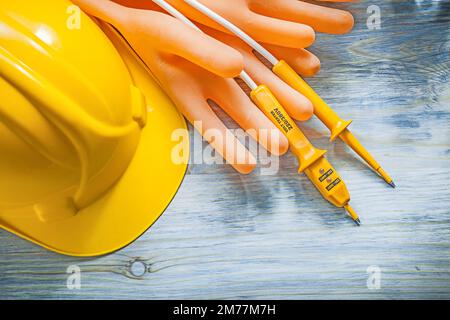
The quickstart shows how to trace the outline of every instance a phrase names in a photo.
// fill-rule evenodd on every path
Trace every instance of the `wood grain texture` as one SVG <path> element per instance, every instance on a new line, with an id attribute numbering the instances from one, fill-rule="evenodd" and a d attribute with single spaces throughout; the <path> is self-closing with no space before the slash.
<path id="1" fill-rule="evenodd" d="M 354 33 L 343 36 L 320 35 L 312 50 L 323 60 L 322 72 L 309 82 L 343 117 L 355 119 L 352 130 L 392 175 L 399 187 L 393 191 L 378 178 L 342 143 L 331 145 L 327 142 L 328 131 L 315 119 L 302 126 L 317 146 L 330 149 L 329 158 L 340 171 L 351 192 L 353 206 L 361 215 L 363 226 L 357 229 L 339 210 L 326 203 L 305 178 L 296 174 L 296 161 L 290 154 L 280 159 L 281 170 L 277 176 L 261 175 L 259 171 L 244 177 L 225 166 L 191 165 L 184 182 L 173 202 L 156 225 L 129 247 L 109 256 L 93 259 L 69 258 L 49 252 L 0 230 L 0 298 L 89 299 L 101 298 L 168 299 L 248 298 L 257 299 L 386 299 L 415 298 L 450 299 L 450 57 L 450 4 L 445 1 L 365 1 L 351 6 L 357 22 Z M 366 26 L 367 6 L 378 3 L 382 14 L 381 30 L 369 31 Z M 80 266 L 82 273 L 81 291 L 66 289 L 67 267 L 73 264 Z M 367 289 L 367 268 L 373 265 L 381 267 L 381 290 Z"/>

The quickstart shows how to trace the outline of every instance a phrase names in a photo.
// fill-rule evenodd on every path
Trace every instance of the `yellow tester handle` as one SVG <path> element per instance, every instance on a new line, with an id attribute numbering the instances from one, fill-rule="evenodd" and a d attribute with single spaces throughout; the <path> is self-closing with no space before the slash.
<path id="1" fill-rule="evenodd" d="M 293 88 L 308 98 L 314 104 L 314 113 L 324 124 L 331 132 L 331 141 L 335 140 L 351 123 L 352 121 L 344 120 L 337 115 L 327 103 L 310 87 L 308 83 L 301 78 L 285 61 L 281 60 L 273 67 L 273 72 Z"/>
<path id="2" fill-rule="evenodd" d="M 331 136 L 330 140 L 334 141 L 338 136 L 357 153 L 361 157 L 376 171 L 382 176 L 384 180 L 392 186 L 395 187 L 391 177 L 387 173 L 374 158 L 347 128 L 353 122 L 351 121 L 344 120 L 338 116 L 308 84 L 308 83 L 301 78 L 285 61 L 281 60 L 273 67 L 273 72 L 279 76 L 284 81 L 299 92 L 306 96 L 314 105 L 314 112 L 318 118 L 322 121 L 331 132 Z"/>
<path id="3" fill-rule="evenodd" d="M 302 172 L 326 153 L 326 151 L 315 148 L 310 142 L 293 120 L 287 113 L 283 107 L 272 93 L 268 87 L 264 85 L 260 85 L 251 92 L 251 98 L 255 103 L 263 112 L 278 128 L 288 139 L 292 150 L 297 157 L 300 163 L 299 172 Z"/>
<path id="4" fill-rule="evenodd" d="M 267 86 L 261 85 L 251 92 L 251 97 L 254 102 L 277 127 L 285 134 L 289 141 L 292 150 L 297 157 L 300 163 L 299 172 L 304 172 L 323 196 L 327 200 L 339 207 L 344 207 L 350 202 L 350 196 L 346 186 L 335 169 L 324 156 L 326 151 L 318 149 L 314 147 L 271 92 Z"/>

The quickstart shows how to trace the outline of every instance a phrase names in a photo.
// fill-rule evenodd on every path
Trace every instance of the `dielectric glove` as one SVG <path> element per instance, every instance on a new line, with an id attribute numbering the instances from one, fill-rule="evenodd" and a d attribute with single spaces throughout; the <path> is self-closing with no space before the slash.
<path id="1" fill-rule="evenodd" d="M 281 133 L 250 100 L 232 78 L 239 75 L 243 68 L 243 59 L 241 54 L 232 48 L 206 35 L 163 13 L 149 10 L 142 10 L 125 7 L 107 0 L 72 0 L 89 14 L 109 23 L 118 29 L 155 76 L 163 88 L 179 109 L 213 147 L 218 152 L 240 173 L 249 173 L 255 168 L 256 161 L 253 155 L 241 144 L 210 107 L 208 101 L 213 100 L 256 140 L 272 153 L 277 155 L 285 153 L 288 148 L 288 141 Z M 213 131 L 215 135 L 209 135 Z"/>

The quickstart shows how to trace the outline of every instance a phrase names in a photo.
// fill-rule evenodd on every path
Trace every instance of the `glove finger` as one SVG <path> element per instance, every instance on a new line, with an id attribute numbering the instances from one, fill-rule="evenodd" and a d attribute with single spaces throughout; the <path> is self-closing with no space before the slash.
<path id="1" fill-rule="evenodd" d="M 285 107 L 290 116 L 297 120 L 304 121 L 308 120 L 313 115 L 313 106 L 311 102 L 299 92 L 292 88 L 271 72 L 271 67 L 263 64 L 253 53 L 251 48 L 246 44 L 237 38 L 210 28 L 203 28 L 207 33 L 237 50 L 243 55 L 245 64 L 245 69 L 258 84 L 263 84 L 267 85 L 278 99 L 281 104 Z M 298 49 L 285 49 L 291 54 L 300 50 Z M 270 47 L 280 48 L 276 46 L 272 46 Z M 307 53 L 305 56 L 308 57 Z"/>
<path id="2" fill-rule="evenodd" d="M 143 20 L 141 26 L 147 30 L 140 33 L 135 33 L 130 37 L 137 38 L 135 42 L 140 42 L 143 46 L 142 50 L 149 46 L 149 41 L 153 41 L 152 45 L 164 52 L 171 53 L 182 57 L 209 71 L 222 77 L 233 77 L 238 75 L 243 69 L 243 60 L 241 55 L 234 49 L 192 28 L 187 26 L 182 22 L 165 14 L 154 12 L 151 21 L 146 15 L 142 16 Z M 146 41 L 141 41 L 147 37 Z"/>
<path id="3" fill-rule="evenodd" d="M 274 1 L 261 0 L 253 2 L 251 9 L 258 13 L 266 15 L 275 18 L 282 19 L 305 24 L 311 26 L 315 31 L 332 34 L 343 34 L 348 32 L 353 28 L 354 22 L 353 16 L 347 11 L 331 8 L 300 1 L 288 0 L 277 0 L 275 5 Z"/>
<path id="4" fill-rule="evenodd" d="M 214 80 L 220 82 L 226 80 L 203 69 L 180 57 L 173 57 L 167 61 L 167 56 L 163 56 L 149 52 L 145 60 L 151 71 L 166 93 L 185 117 L 221 156 L 240 173 L 247 174 L 254 170 L 256 163 L 256 159 L 239 141 L 231 132 L 219 118 L 211 108 L 207 102 L 208 98 L 205 93 Z"/>
<path id="5" fill-rule="evenodd" d="M 112 1 L 127 7 L 129 7 L 141 9 L 147 9 L 152 10 L 159 11 L 163 12 L 163 10 L 156 4 L 152 1 L 132 0 L 110 0 Z"/>
<path id="6" fill-rule="evenodd" d="M 234 49 L 188 26 L 179 20 L 160 12 L 131 8 L 105 0 L 74 0 L 74 2 L 87 12 L 115 26 L 122 34 L 139 55 L 143 55 L 151 47 L 164 52 L 178 55 L 198 65 L 211 72 L 223 77 L 233 77 L 239 75 L 243 68 L 243 60 L 241 55 Z"/>
<path id="7" fill-rule="evenodd" d="M 311 77 L 315 75 L 320 71 L 321 65 L 319 58 L 307 50 L 301 48 L 299 49 L 288 48 L 277 46 L 264 44 L 264 46 L 278 58 L 284 60 L 290 64 L 300 75 L 307 77 Z"/>
<path id="8" fill-rule="evenodd" d="M 211 94 L 211 99 L 215 101 L 231 118 L 255 140 L 259 142 L 262 146 L 272 154 L 277 155 L 281 155 L 287 152 L 289 147 L 289 143 L 287 139 L 269 119 L 252 103 L 250 99 L 235 81 L 228 79 L 217 84 Z"/>
<path id="9" fill-rule="evenodd" d="M 253 12 L 250 12 L 242 17 L 241 21 L 235 22 L 245 31 L 256 40 L 263 42 L 281 46 L 295 48 L 304 48 L 313 44 L 315 40 L 315 32 L 310 26 L 296 22 L 288 21 L 282 17 L 278 18 L 270 17 Z"/>
<path id="10" fill-rule="evenodd" d="M 313 105 L 307 98 L 280 79 L 259 60 L 254 55 L 249 55 L 245 57 L 245 69 L 257 83 L 267 85 L 277 98 L 282 105 L 283 105 L 290 116 L 297 120 L 305 121 L 311 118 L 313 114 Z"/>
<path id="11" fill-rule="evenodd" d="M 188 120 L 204 138 L 234 169 L 243 174 L 248 174 L 253 171 L 256 165 L 256 159 L 223 123 L 205 100 L 200 100 L 199 97 L 183 97 L 183 102 L 178 103 L 184 111 L 183 113 Z"/>
<path id="12" fill-rule="evenodd" d="M 165 53 L 179 56 L 209 71 L 222 77 L 233 77 L 237 75 L 242 71 L 243 65 L 243 60 L 241 55 L 234 49 L 206 35 L 199 31 L 187 26 L 182 22 L 174 18 L 163 13 L 154 11 L 130 8 L 124 8 L 125 15 L 126 19 L 121 19 L 116 26 L 121 32 L 133 48 L 139 55 L 143 55 L 151 47 Z M 82 0 L 87 2 L 93 0 Z"/>
<path id="13" fill-rule="evenodd" d="M 289 48 L 263 43 L 262 45 L 279 59 L 283 59 L 289 63 L 300 75 L 308 77 L 314 76 L 320 71 L 321 65 L 319 58 L 307 50 L 300 48 Z M 206 33 L 222 42 L 239 51 L 244 57 L 246 59 L 253 56 L 251 48 L 238 38 L 234 36 L 225 33 L 208 27 L 202 26 L 202 30 Z M 270 70 L 271 68 L 268 61 L 267 66 Z M 261 61 L 265 59 L 261 57 Z"/>

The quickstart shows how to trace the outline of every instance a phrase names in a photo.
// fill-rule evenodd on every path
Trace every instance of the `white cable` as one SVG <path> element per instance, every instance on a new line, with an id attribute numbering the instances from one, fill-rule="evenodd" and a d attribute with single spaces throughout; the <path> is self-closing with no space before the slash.
<path id="1" fill-rule="evenodd" d="M 258 87 L 254 80 L 252 79 L 248 73 L 244 70 L 245 71 L 242 71 L 239 77 L 246 83 L 248 87 L 252 90 L 256 89 Z"/>
<path id="2" fill-rule="evenodd" d="M 237 26 L 233 24 L 229 21 L 196 0 L 184 0 L 185 2 L 224 27 L 225 28 L 240 38 L 274 65 L 278 64 L 279 60 L 275 57 L 267 50 Z"/>
<path id="3" fill-rule="evenodd" d="M 169 14 L 185 23 L 197 30 L 203 32 L 195 24 L 179 11 L 171 5 L 164 0 L 152 0 L 153 2 L 168 12 Z"/>
<path id="4" fill-rule="evenodd" d="M 152 0 L 153 2 L 165 10 L 174 17 L 178 19 L 192 27 L 197 30 L 201 32 L 204 32 L 199 28 L 191 21 L 188 18 L 175 8 L 164 0 Z M 240 77 L 247 85 L 252 90 L 256 89 L 257 85 L 247 72 L 243 71 L 242 71 L 240 75 Z"/>

